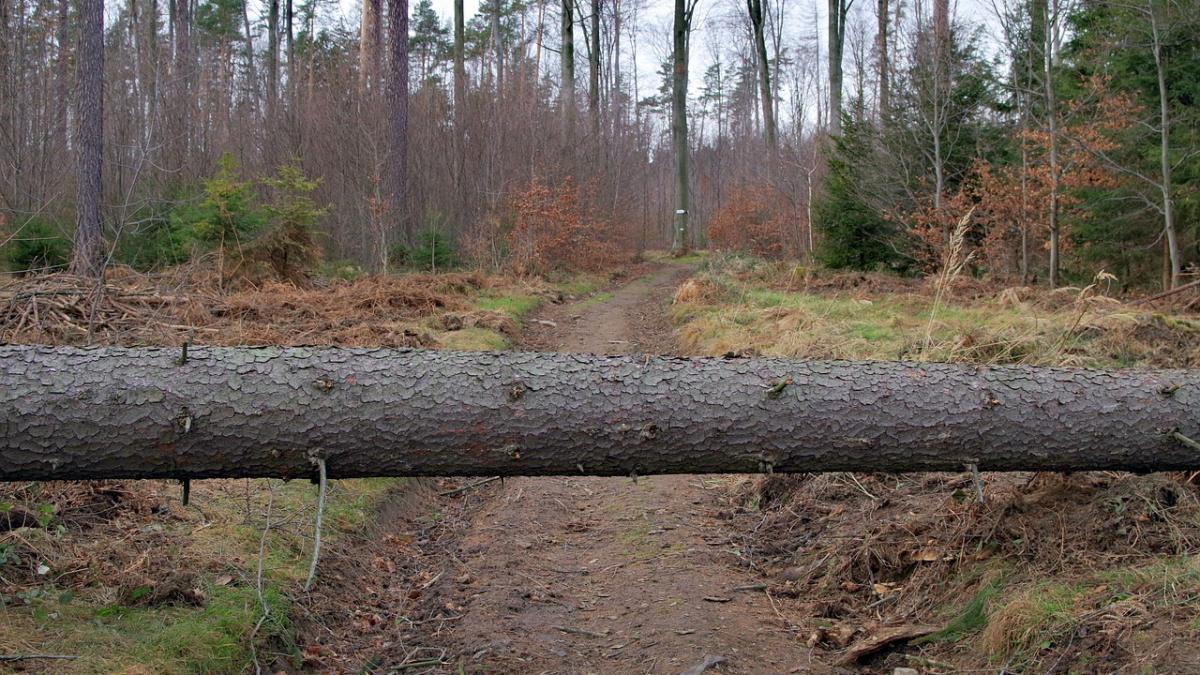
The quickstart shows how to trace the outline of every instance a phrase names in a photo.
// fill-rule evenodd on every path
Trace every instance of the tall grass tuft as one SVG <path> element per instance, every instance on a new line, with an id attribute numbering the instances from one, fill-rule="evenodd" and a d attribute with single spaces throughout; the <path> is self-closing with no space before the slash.
<path id="1" fill-rule="evenodd" d="M 960 275 L 973 256 L 973 252 L 964 255 L 965 239 L 974 210 L 973 206 L 958 222 L 942 252 L 941 267 L 935 280 L 935 292 L 926 329 L 921 358 L 925 358 L 932 346 L 934 325 L 938 311 L 949 288 Z"/>

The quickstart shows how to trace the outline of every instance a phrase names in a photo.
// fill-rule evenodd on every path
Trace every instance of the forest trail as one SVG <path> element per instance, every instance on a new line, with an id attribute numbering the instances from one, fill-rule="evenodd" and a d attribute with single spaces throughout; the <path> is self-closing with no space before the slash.
<path id="1" fill-rule="evenodd" d="M 788 632 L 764 591 L 746 589 L 763 582 L 736 559 L 737 540 L 721 517 L 728 507 L 719 501 L 725 487 L 720 479 L 702 476 L 658 476 L 638 479 L 585 477 L 511 479 L 476 511 L 458 545 L 459 578 L 471 588 L 460 597 L 462 619 L 443 626 L 427 643 L 450 649 L 447 659 L 454 673 L 760 673 L 823 672 L 802 642 Z M 540 318 L 556 325 L 534 324 L 522 348 L 603 353 L 647 352 L 670 353 L 672 342 L 668 308 L 674 289 L 692 270 L 672 264 L 620 287 L 610 299 L 549 308 Z"/>

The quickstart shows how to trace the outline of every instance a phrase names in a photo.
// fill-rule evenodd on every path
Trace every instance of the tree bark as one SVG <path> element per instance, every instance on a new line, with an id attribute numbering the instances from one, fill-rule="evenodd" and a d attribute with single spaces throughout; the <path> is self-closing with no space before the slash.
<path id="1" fill-rule="evenodd" d="M 675 0 L 675 7 L 673 28 L 672 115 L 671 130 L 676 163 L 675 170 L 675 211 L 673 220 L 672 255 L 686 254 L 691 244 L 689 221 L 690 199 L 689 145 L 687 111 L 688 75 L 688 44 L 694 0 Z"/>
<path id="2" fill-rule="evenodd" d="M 267 65 L 267 100 L 268 120 L 270 124 L 274 125 L 279 79 L 279 69 L 278 65 L 279 55 L 279 0 L 269 0 L 267 23 L 268 30 Z"/>
<path id="3" fill-rule="evenodd" d="M 79 131 L 77 213 L 72 271 L 82 276 L 99 279 L 103 274 L 104 258 L 102 243 L 102 184 L 104 49 L 103 42 L 103 0 L 80 0 L 81 42 L 78 66 L 78 127 Z"/>
<path id="4" fill-rule="evenodd" d="M 363 0 L 362 5 L 362 13 L 360 29 L 360 91 L 365 92 L 371 90 L 375 85 L 378 75 L 381 29 L 381 17 L 382 9 L 380 0 Z M 272 0 L 272 7 L 277 7 L 278 0 Z"/>
<path id="5" fill-rule="evenodd" d="M 1050 0 L 1050 10 L 1046 12 L 1045 43 L 1042 53 L 1043 59 L 1043 79 L 1049 140 L 1049 164 L 1050 180 L 1048 205 L 1049 255 L 1048 285 L 1053 289 L 1057 287 L 1058 281 L 1060 248 L 1059 243 L 1059 180 L 1060 182 L 1057 107 L 1056 91 L 1054 86 L 1053 71 L 1056 53 L 1058 17 L 1058 0 Z"/>
<path id="6" fill-rule="evenodd" d="M 828 0 L 828 46 L 829 112 L 829 127 L 831 135 L 841 135 L 842 94 L 843 82 L 843 61 L 846 13 L 850 4 L 845 0 Z"/>
<path id="7" fill-rule="evenodd" d="M 1165 66 L 1163 59 L 1162 41 L 1154 4 L 1149 1 L 1148 6 L 1159 103 L 1160 158 L 1162 210 L 1168 263 L 1167 283 L 1164 284 L 1164 291 L 1179 286 L 1182 268 L 1177 233 L 1175 223 L 1174 204 L 1172 192 L 1172 164 L 1170 148 L 1171 119 L 1169 94 L 1167 88 Z"/>
<path id="8" fill-rule="evenodd" d="M 889 0 L 877 0 L 877 31 L 876 38 L 878 81 L 878 97 L 877 102 L 878 116 L 881 123 L 885 118 L 890 108 L 890 76 L 891 66 L 889 60 L 889 27 L 890 23 Z"/>
<path id="9" fill-rule="evenodd" d="M 465 60 L 465 38 L 464 5 L 463 0 L 454 0 L 453 11 L 453 60 L 455 95 L 454 99 L 456 118 L 461 126 L 461 115 L 465 102 L 466 77 Z M 455 132 L 461 134 L 463 129 L 459 128 Z"/>
<path id="10" fill-rule="evenodd" d="M 564 123 L 564 144 L 567 154 L 574 152 L 575 119 L 575 72 L 573 0 L 562 0 L 560 14 L 561 53 L 560 58 L 560 105 Z"/>
<path id="11" fill-rule="evenodd" d="M 311 477 L 315 458 L 323 458 L 332 477 L 439 475 L 521 475 L 960 470 L 970 463 L 982 470 L 1176 470 L 1200 467 L 1200 455 L 1174 434 L 1200 439 L 1200 372 L 1179 370 L 1100 370 L 889 362 L 694 359 L 630 356 L 326 348 L 192 348 L 183 363 L 179 349 L 0 346 L 0 481 L 122 478 Z"/>
<path id="12" fill-rule="evenodd" d="M 589 112 L 591 124 L 591 131 L 594 138 L 598 138 L 600 130 L 600 80 L 601 46 L 600 34 L 601 22 L 601 0 L 591 0 L 589 47 Z"/>
<path id="13" fill-rule="evenodd" d="M 763 5 L 762 0 L 747 0 L 747 8 L 752 30 L 756 59 L 758 63 L 760 95 L 766 142 L 769 150 L 773 153 L 777 147 L 777 135 L 774 111 L 774 101 L 770 67 L 766 47 Z"/>
<path id="14" fill-rule="evenodd" d="M 408 0 L 389 0 L 389 14 L 390 70 L 387 87 L 389 124 L 390 174 L 389 205 L 393 220 L 399 222 L 400 233 L 404 241 L 411 242 L 406 207 L 408 172 L 409 65 L 408 32 Z"/>

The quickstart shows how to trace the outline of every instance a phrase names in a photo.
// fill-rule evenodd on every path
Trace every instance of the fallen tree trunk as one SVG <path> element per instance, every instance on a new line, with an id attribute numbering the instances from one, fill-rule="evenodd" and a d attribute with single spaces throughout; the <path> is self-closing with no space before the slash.
<path id="1" fill-rule="evenodd" d="M 340 348 L 192 348 L 182 364 L 180 349 L 34 347 L 0 346 L 0 480 L 133 478 L 300 477 L 313 475 L 315 458 L 325 458 L 329 476 L 508 475 L 960 470 L 973 463 L 981 470 L 1170 470 L 1200 467 L 1200 454 L 1173 435 L 1200 438 L 1200 374 L 1183 370 L 1113 371 L 886 362 L 697 359 L 524 353 L 476 353 Z"/>

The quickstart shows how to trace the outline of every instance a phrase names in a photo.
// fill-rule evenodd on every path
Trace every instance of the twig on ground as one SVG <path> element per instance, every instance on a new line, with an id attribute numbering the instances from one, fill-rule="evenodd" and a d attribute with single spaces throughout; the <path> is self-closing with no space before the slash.
<path id="1" fill-rule="evenodd" d="M 0 662 L 7 662 L 29 660 L 74 660 L 81 657 L 74 655 L 42 654 L 9 654 L 7 655 L 0 655 Z"/>
<path id="2" fill-rule="evenodd" d="M 1200 286 L 1200 279 L 1152 296 L 1135 301 L 1130 304 L 1136 305 L 1157 300 L 1163 298 Z"/>
<path id="3" fill-rule="evenodd" d="M 858 489 L 869 498 L 873 500 L 878 500 L 878 497 L 874 495 L 866 489 L 852 472 L 847 472 L 846 474 Z"/>
<path id="4" fill-rule="evenodd" d="M 706 656 L 702 662 L 684 671 L 682 675 L 700 675 L 706 671 L 726 661 L 725 657 L 719 656 Z"/>
<path id="5" fill-rule="evenodd" d="M 265 598 L 263 590 L 263 577 L 266 542 L 271 526 L 271 518 L 275 493 L 274 484 L 268 480 L 268 503 L 266 509 L 264 527 L 260 538 L 256 574 L 256 592 L 262 612 L 250 635 L 250 643 L 252 659 L 255 665 L 256 674 L 261 673 L 261 667 L 258 662 L 255 641 L 258 632 L 270 614 L 270 608 Z"/>
<path id="6" fill-rule="evenodd" d="M 500 476 L 496 476 L 477 481 L 461 487 L 445 491 L 439 492 L 438 496 L 450 496 L 468 491 L 494 481 L 502 479 Z"/>
<path id="7" fill-rule="evenodd" d="M 982 479 L 977 464 L 973 463 L 967 465 L 968 470 L 971 472 L 973 482 L 979 503 L 984 505 L 985 501 L 985 498 Z"/>
<path id="8" fill-rule="evenodd" d="M 554 626 L 555 629 L 565 633 L 582 635 L 592 637 L 601 638 L 609 636 L 607 632 L 603 633 L 596 632 L 583 629 L 565 626 Z"/>
<path id="9" fill-rule="evenodd" d="M 325 505 L 327 485 L 327 476 L 325 460 L 321 458 L 316 458 L 319 475 L 319 489 L 314 538 L 314 545 L 312 557 L 308 574 L 304 587 L 305 592 L 309 592 L 314 581 L 320 554 L 323 514 Z"/>
<path id="10" fill-rule="evenodd" d="M 442 665 L 442 660 L 440 659 L 428 659 L 404 663 L 391 667 L 392 671 L 426 667 L 432 667 Z"/>

